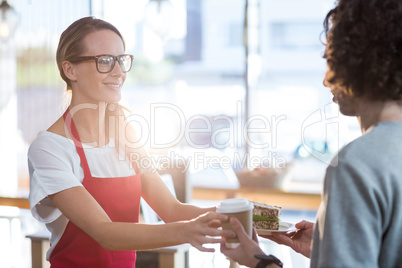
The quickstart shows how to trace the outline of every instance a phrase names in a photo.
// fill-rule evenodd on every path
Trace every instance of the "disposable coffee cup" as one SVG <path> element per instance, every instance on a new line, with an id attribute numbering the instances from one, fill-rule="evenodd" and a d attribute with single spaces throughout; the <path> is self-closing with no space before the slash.
<path id="1" fill-rule="evenodd" d="M 234 217 L 238 219 L 241 223 L 246 233 L 252 238 L 252 213 L 254 206 L 249 200 L 242 198 L 232 198 L 221 201 L 217 208 L 217 212 L 227 215 L 230 217 Z M 231 238 L 226 238 L 226 246 L 231 248 L 235 248 L 239 245 L 239 241 L 237 237 Z M 229 221 L 225 222 L 222 222 L 222 228 L 225 230 L 232 230 L 232 227 Z"/>

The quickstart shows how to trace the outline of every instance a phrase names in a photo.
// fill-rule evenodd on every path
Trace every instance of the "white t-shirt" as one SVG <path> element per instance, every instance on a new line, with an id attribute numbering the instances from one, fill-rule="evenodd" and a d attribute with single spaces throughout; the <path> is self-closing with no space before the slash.
<path id="1" fill-rule="evenodd" d="M 28 161 L 30 180 L 30 188 L 29 201 L 33 217 L 39 221 L 45 223 L 47 228 L 51 233 L 50 241 L 51 247 L 47 254 L 48 261 L 52 251 L 63 234 L 68 222 L 68 220 L 52 202 L 47 196 L 76 186 L 82 186 L 84 175 L 80 159 L 73 141 L 67 138 L 47 131 L 39 132 L 37 137 L 32 143 L 28 152 Z M 116 150 L 114 140 L 110 139 L 109 143 L 105 146 L 101 147 L 93 147 L 83 144 L 83 147 L 90 171 L 93 177 L 105 178 L 112 177 L 122 177 L 135 175 L 135 172 L 127 158 L 122 159 Z"/>

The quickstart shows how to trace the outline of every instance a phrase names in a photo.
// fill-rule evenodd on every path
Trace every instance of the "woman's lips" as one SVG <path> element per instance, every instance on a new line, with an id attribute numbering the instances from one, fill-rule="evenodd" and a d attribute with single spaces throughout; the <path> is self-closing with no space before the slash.
<path id="1" fill-rule="evenodd" d="M 116 90 L 119 90 L 121 88 L 121 84 L 115 83 L 104 83 L 104 85 L 105 85 L 112 88 Z"/>

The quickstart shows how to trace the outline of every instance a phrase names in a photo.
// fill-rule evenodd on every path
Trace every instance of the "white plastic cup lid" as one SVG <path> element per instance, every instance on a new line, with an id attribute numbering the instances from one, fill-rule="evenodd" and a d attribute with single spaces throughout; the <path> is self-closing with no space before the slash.
<path id="1" fill-rule="evenodd" d="M 241 198 L 230 198 L 232 199 L 227 199 L 220 202 L 220 203 L 217 207 L 217 212 L 220 213 L 235 213 L 239 212 L 246 211 L 253 209 L 254 207 L 253 203 L 248 200 L 249 199 Z"/>

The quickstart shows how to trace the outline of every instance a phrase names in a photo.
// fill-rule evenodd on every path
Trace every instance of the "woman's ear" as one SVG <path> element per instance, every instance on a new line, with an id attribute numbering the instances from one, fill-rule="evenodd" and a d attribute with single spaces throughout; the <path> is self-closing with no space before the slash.
<path id="1" fill-rule="evenodd" d="M 74 65 L 71 62 L 67 61 L 63 61 L 62 64 L 62 68 L 65 75 L 70 81 L 75 82 L 77 80 L 76 77 Z"/>

